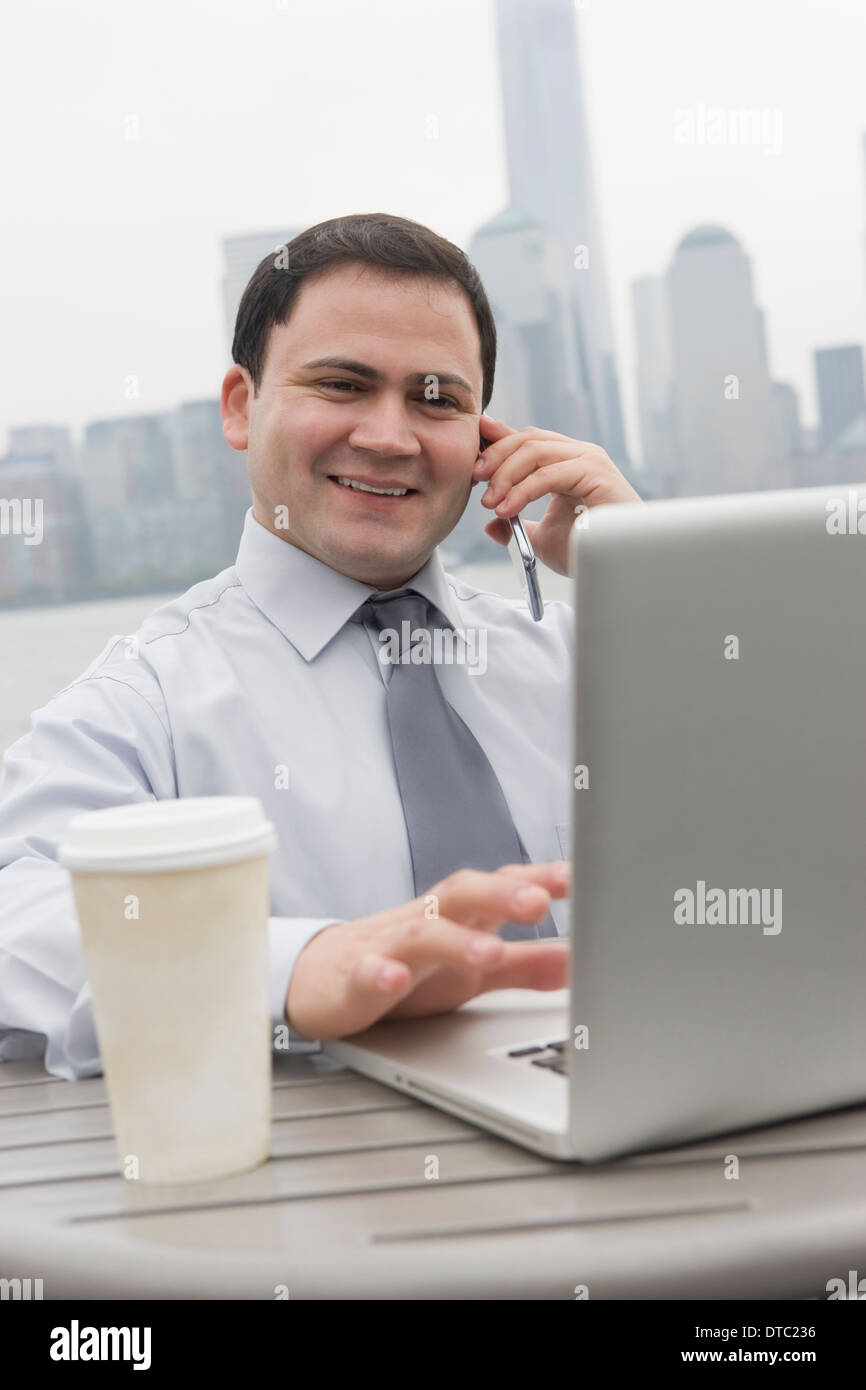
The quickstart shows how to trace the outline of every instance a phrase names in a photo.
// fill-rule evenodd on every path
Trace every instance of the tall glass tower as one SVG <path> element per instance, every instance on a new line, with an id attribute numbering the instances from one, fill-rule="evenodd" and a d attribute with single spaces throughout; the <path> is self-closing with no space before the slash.
<path id="1" fill-rule="evenodd" d="M 619 464 L 627 462 L 603 248 L 596 215 L 573 0 L 496 0 L 496 23 L 505 129 L 510 206 L 543 225 L 549 233 L 564 279 L 579 388 L 575 396 L 582 404 L 574 429 L 603 446 Z"/>

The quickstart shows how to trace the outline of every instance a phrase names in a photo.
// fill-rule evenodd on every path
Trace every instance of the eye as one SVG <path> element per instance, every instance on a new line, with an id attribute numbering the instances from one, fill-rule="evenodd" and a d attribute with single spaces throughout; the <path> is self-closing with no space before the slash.
<path id="1" fill-rule="evenodd" d="M 320 386 L 331 388 L 339 388 L 348 387 L 353 390 L 360 389 L 357 384 L 343 379 L 336 379 L 331 381 L 324 381 L 319 383 Z M 452 398 L 445 396 L 441 396 L 435 399 L 428 399 L 424 398 L 424 403 L 438 406 L 443 404 L 458 409 L 460 404 Z"/>

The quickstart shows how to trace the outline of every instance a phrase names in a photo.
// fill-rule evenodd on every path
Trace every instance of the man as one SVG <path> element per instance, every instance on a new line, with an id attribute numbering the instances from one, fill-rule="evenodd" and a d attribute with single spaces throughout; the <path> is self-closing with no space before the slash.
<path id="1" fill-rule="evenodd" d="M 353 1033 L 384 1016 L 433 1014 L 454 1008 L 482 991 L 507 987 L 562 988 L 568 967 L 565 942 L 520 939 L 559 934 L 553 904 L 569 891 L 564 832 L 568 816 L 570 607 L 554 602 L 536 625 L 524 605 L 473 589 L 444 574 L 436 547 L 455 527 L 478 480 L 486 481 L 492 539 L 508 543 L 507 515 L 550 493 L 545 519 L 527 527 L 541 561 L 566 574 L 568 540 L 577 505 L 641 500 L 600 448 L 546 430 L 510 428 L 481 414 L 494 389 L 495 327 L 481 280 L 460 249 L 408 219 L 375 214 L 335 219 L 307 230 L 257 268 L 242 298 L 221 403 L 225 437 L 246 456 L 253 495 L 235 565 L 151 614 L 134 636 L 113 638 L 86 671 L 33 716 L 33 729 L 6 752 L 0 784 L 0 1058 L 44 1055 L 47 1071 L 72 1079 L 102 1070 L 71 893 L 55 854 L 71 814 L 132 801 L 215 794 L 255 794 L 276 826 L 281 848 L 271 859 L 270 969 L 272 1018 L 310 1041 Z M 414 640 L 436 629 L 456 639 L 434 669 Z M 467 663 L 473 637 L 485 639 L 485 662 Z M 397 656 L 383 663 L 384 643 L 397 635 Z M 479 458 L 480 433 L 491 443 Z"/>

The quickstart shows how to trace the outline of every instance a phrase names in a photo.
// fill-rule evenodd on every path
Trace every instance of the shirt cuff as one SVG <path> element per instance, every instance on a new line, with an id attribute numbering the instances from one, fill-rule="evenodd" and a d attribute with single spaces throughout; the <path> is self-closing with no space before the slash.
<path id="1" fill-rule="evenodd" d="M 270 990 L 270 1011 L 274 1034 L 274 1046 L 276 1051 L 307 1052 L 321 1051 L 321 1043 L 307 1038 L 292 1028 L 286 1015 L 286 1001 L 291 979 L 298 956 L 314 936 L 327 927 L 338 923 L 344 919 L 314 919 L 279 917 L 269 917 L 268 924 Z"/>

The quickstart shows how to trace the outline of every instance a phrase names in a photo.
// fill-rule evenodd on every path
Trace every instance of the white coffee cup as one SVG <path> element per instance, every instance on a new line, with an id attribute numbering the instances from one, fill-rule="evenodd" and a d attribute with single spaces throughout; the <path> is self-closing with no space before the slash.
<path id="1" fill-rule="evenodd" d="M 256 797 L 216 796 L 135 803 L 77 815 L 69 822 L 57 859 L 70 873 L 91 994 L 95 1024 L 123 1175 L 146 1182 L 179 1182 L 213 1178 L 253 1168 L 267 1159 L 270 1150 L 272 1039 L 269 999 L 267 922 L 269 914 L 268 854 L 277 847 L 276 833 Z"/>

